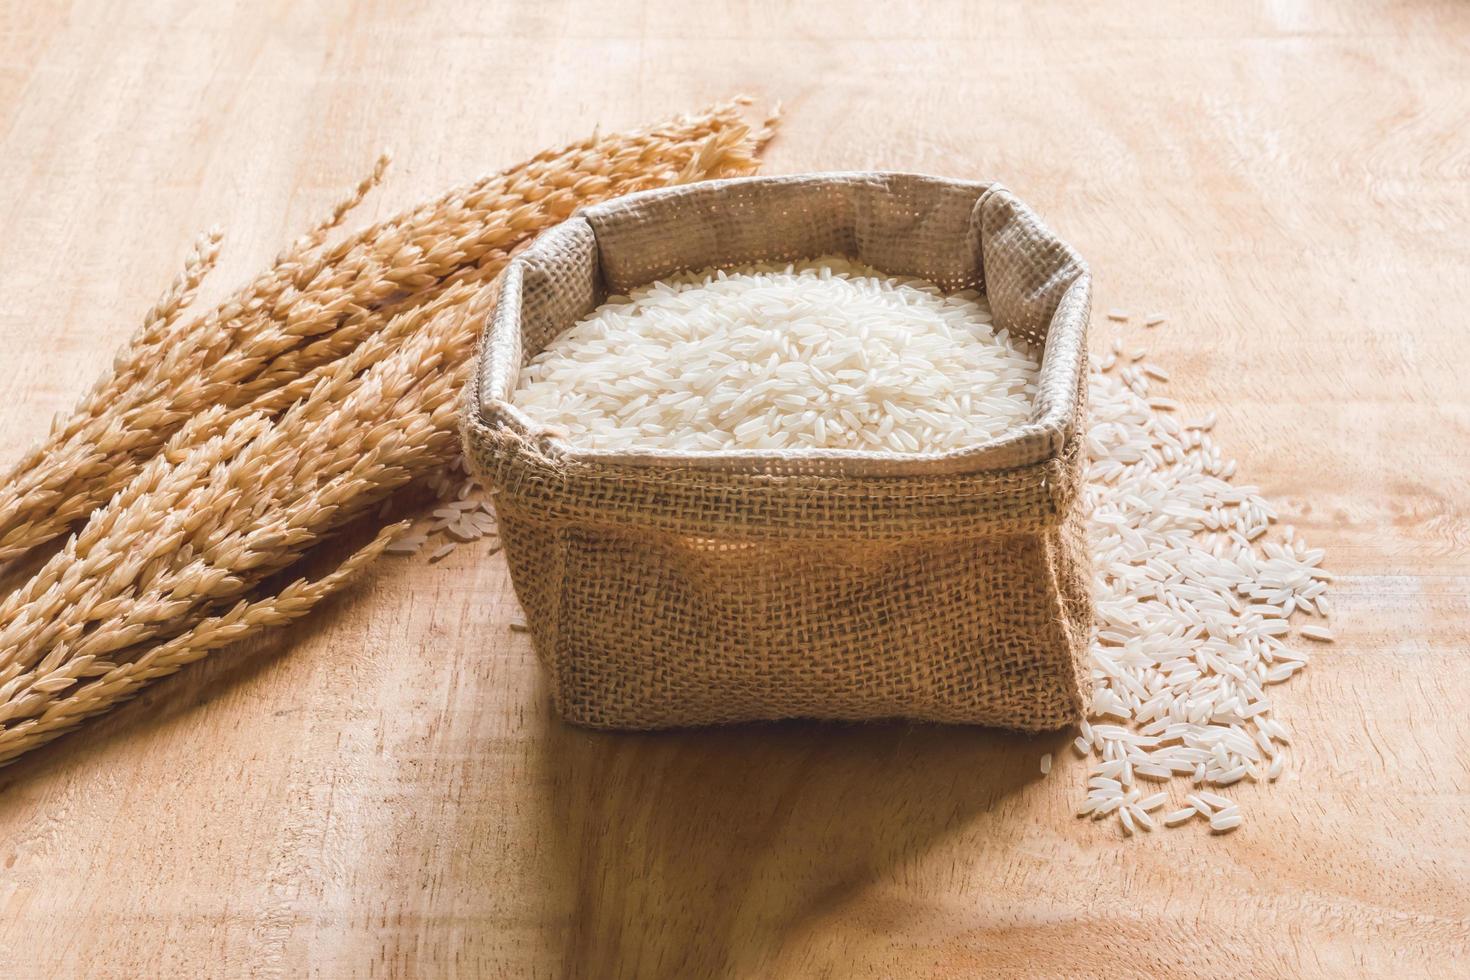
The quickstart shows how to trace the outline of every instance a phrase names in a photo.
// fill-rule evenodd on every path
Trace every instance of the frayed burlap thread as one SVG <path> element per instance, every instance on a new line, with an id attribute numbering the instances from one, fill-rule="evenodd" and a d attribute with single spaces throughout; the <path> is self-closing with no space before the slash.
<path id="1" fill-rule="evenodd" d="M 1091 628 L 1090 567 L 1082 513 L 1080 424 L 1085 386 L 1090 281 L 1084 263 L 1003 186 L 901 174 L 855 173 L 727 180 L 638 194 L 584 209 L 510 264 L 466 399 L 463 427 L 467 457 L 492 487 L 512 577 L 559 711 L 572 722 L 606 729 L 649 729 L 797 717 L 855 720 L 904 718 L 1046 731 L 1076 721 L 1087 707 L 1084 661 Z M 1026 424 L 981 446 L 929 455 L 834 450 L 696 452 L 579 450 L 511 405 L 520 368 L 554 337 L 611 295 L 683 270 L 835 254 L 953 288 L 984 288 L 1000 326 L 1038 346 L 1044 352 L 1033 414 Z"/>

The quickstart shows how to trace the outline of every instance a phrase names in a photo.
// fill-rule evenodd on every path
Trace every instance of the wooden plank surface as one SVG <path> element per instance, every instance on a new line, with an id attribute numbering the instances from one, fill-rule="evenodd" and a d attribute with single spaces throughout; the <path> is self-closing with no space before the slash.
<path id="1" fill-rule="evenodd" d="M 658 736 L 592 736 L 554 721 L 525 637 L 505 628 L 517 609 L 502 560 L 465 546 L 440 565 L 395 560 L 300 628 L 202 664 L 0 774 L 0 975 L 839 977 L 1079 975 L 1445 976 L 1470 969 L 1470 390 L 1470 75 L 1470 7 L 1458 2 L 1272 2 L 1213 5 L 977 2 L 686 5 L 672 0 L 518 3 L 98 2 L 0 5 L 0 392 L 0 457 L 11 459 L 90 383 L 169 277 L 198 229 L 224 224 L 227 254 L 205 302 L 258 268 L 391 145 L 396 172 L 357 218 L 363 222 L 596 127 L 628 126 L 744 90 L 788 109 L 768 171 L 880 167 L 1005 180 L 1091 260 L 1099 305 L 1172 314 L 1146 341 L 1190 406 L 1220 412 L 1219 438 L 1336 570 L 1337 643 L 1277 696 L 1297 749 L 1280 784 L 1240 790 L 1248 822 L 1227 838 L 1190 830 L 1134 839 L 1072 817 L 1082 763 L 1067 752 L 1044 781 L 1036 760 L 1067 741 L 941 728 L 781 726 Z"/>

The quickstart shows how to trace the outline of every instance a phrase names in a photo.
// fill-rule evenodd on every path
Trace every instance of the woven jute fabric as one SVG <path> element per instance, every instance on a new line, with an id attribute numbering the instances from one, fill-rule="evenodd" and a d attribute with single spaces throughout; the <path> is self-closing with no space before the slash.
<path id="1" fill-rule="evenodd" d="M 467 457 L 493 490 L 512 578 L 560 712 L 573 722 L 600 728 L 645 729 L 796 717 L 860 720 L 896 717 L 1046 731 L 1076 721 L 1086 708 L 1085 658 L 1092 624 L 1091 577 L 1080 486 L 1090 280 L 1083 261 L 1001 185 L 886 173 L 842 173 L 717 181 L 637 194 L 584 209 L 510 263 L 466 398 L 463 429 Z M 984 290 L 997 323 L 1044 352 L 1034 409 L 1028 422 L 989 442 L 937 455 L 834 450 L 690 452 L 650 449 L 599 451 L 577 448 L 513 406 L 519 370 L 557 335 L 611 296 L 684 270 L 842 254 L 891 274 L 922 277 L 947 288 Z"/>

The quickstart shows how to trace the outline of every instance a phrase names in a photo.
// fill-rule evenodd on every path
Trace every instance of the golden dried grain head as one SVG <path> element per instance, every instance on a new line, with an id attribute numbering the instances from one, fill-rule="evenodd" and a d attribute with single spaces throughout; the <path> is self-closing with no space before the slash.
<path id="1" fill-rule="evenodd" d="M 318 226 L 288 249 L 263 274 L 205 315 L 184 322 L 180 311 L 213 263 L 219 237 L 207 236 L 110 371 L 71 416 L 61 421 L 42 446 L 28 454 L 0 486 L 0 562 L 16 558 L 60 534 L 112 497 L 189 420 L 213 404 L 248 412 L 279 412 L 312 388 L 314 372 L 335 362 L 391 321 L 457 283 L 489 282 L 503 267 L 511 252 L 585 203 L 667 183 L 753 172 L 763 132 L 752 132 L 734 103 L 633 133 L 588 139 L 495 174 L 329 245 L 324 237 L 381 178 L 387 158 Z"/>
<path id="2" fill-rule="evenodd" d="M 671 182 L 750 173 L 769 128 L 751 131 L 733 104 L 629 134 L 598 137 L 538 156 L 328 246 L 326 236 L 383 177 L 387 157 L 317 226 L 287 249 L 267 271 L 211 312 L 187 322 L 180 314 L 217 258 L 219 233 L 206 234 L 112 369 L 42 446 L 27 455 L 0 488 L 0 560 L 18 557 L 82 521 L 76 534 L 0 604 L 0 765 L 132 695 L 148 682 L 252 633 L 302 616 L 382 552 L 405 525 L 390 526 L 328 576 L 262 593 L 268 580 L 349 522 L 373 514 L 394 490 L 440 471 L 458 455 L 457 405 L 478 332 L 495 302 L 494 278 L 513 251 L 584 203 Z"/>

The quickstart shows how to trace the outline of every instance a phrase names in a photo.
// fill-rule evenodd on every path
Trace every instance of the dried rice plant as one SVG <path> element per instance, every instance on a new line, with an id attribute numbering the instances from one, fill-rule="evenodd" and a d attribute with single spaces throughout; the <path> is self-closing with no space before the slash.
<path id="1" fill-rule="evenodd" d="M 381 176 L 382 165 L 324 222 L 246 289 L 206 316 L 185 324 L 179 314 L 218 253 L 218 233 L 206 235 L 110 373 L 41 448 L 28 454 L 0 494 L 1 555 L 16 556 L 61 533 L 77 516 L 96 510 L 56 554 L 0 604 L 0 765 L 12 760 L 214 649 L 303 615 L 381 553 L 403 524 L 389 527 L 330 574 L 262 595 L 265 581 L 410 481 L 440 473 L 458 455 L 457 404 L 479 330 L 495 300 L 495 276 L 511 251 L 585 202 L 669 182 L 749 173 L 769 129 L 751 130 L 731 104 L 654 129 L 585 141 L 566 151 L 549 153 L 328 247 L 323 237 Z"/>
<path id="2" fill-rule="evenodd" d="M 282 253 L 269 269 L 207 314 L 185 322 L 182 312 L 216 259 L 220 237 L 215 231 L 200 240 L 179 277 L 146 317 L 140 330 L 70 417 L 58 420 L 46 441 L 25 454 L 0 485 L 0 562 L 15 559 L 61 534 L 117 493 L 188 420 L 215 405 L 237 410 L 231 420 L 259 412 L 278 413 L 312 390 L 317 371 L 355 348 L 396 316 L 425 302 L 457 282 L 485 282 L 500 271 L 511 252 L 585 203 L 673 182 L 750 173 L 769 129 L 754 133 L 742 119 L 737 103 L 631 134 L 591 138 L 562 150 L 550 151 L 329 245 L 326 236 L 382 178 L 386 157 L 330 217 Z"/>

